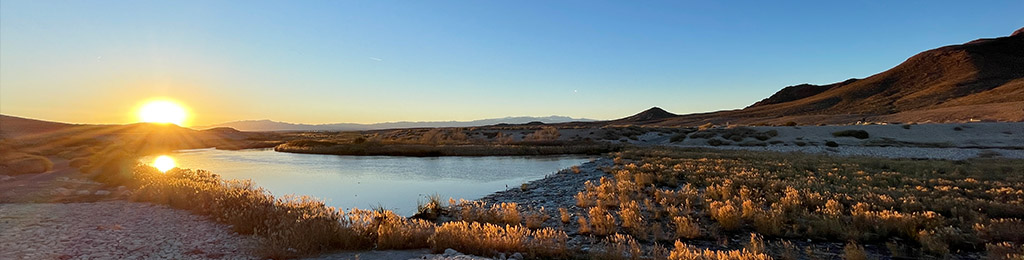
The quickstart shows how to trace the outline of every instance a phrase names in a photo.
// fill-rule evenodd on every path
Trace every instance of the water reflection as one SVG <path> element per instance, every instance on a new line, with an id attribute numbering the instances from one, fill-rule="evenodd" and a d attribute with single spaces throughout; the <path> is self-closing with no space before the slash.
<path id="1" fill-rule="evenodd" d="M 228 151 L 209 149 L 179 151 L 174 154 L 178 167 L 209 170 L 228 179 L 251 179 L 275 195 L 296 194 L 309 195 L 324 199 L 328 205 L 341 208 L 371 208 L 382 206 L 404 215 L 411 215 L 415 210 L 417 201 L 424 201 L 427 195 L 438 194 L 442 199 L 455 198 L 476 199 L 507 187 L 517 187 L 521 184 L 587 161 L 590 157 L 580 156 L 503 157 L 435 157 L 345 156 L 280 153 L 269 150 Z"/>

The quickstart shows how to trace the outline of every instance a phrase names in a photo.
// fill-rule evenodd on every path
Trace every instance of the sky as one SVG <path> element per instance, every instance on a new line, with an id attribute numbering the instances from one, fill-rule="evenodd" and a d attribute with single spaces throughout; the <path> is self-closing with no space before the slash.
<path id="1" fill-rule="evenodd" d="M 654 106 L 679 114 L 743 108 L 787 86 L 805 83 L 824 84 L 869 76 L 890 68 L 921 51 L 977 39 L 1006 36 L 1024 25 L 1023 1 L 666 1 L 91 1 L 4 0 L 0 2 L 0 110 L 1 114 L 72 123 L 135 123 L 134 111 L 144 100 L 169 99 L 188 106 L 192 125 L 205 125 L 237 120 L 267 119 L 298 123 L 311 123 L 467 120 L 513 116 L 541 116 L 556 115 L 596 119 L 622 118 Z"/>

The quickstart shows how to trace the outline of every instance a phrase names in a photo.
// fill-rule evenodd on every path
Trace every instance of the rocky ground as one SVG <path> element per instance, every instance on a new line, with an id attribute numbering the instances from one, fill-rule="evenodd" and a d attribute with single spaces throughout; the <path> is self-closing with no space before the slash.
<path id="1" fill-rule="evenodd" d="M 194 215 L 186 211 L 144 203 L 121 201 L 104 201 L 83 203 L 16 203 L 0 204 L 0 259 L 254 259 L 255 238 L 234 234 L 228 226 L 215 223 L 203 217 Z"/>

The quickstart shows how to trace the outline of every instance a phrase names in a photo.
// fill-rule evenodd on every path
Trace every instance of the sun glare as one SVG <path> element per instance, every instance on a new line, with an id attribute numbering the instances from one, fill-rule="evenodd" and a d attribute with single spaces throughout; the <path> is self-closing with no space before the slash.
<path id="1" fill-rule="evenodd" d="M 176 167 L 176 163 L 173 158 L 170 157 L 170 156 L 162 155 L 155 158 L 152 164 L 152 166 L 156 168 L 161 172 L 167 172 L 167 171 Z"/>
<path id="2" fill-rule="evenodd" d="M 171 101 L 163 100 L 158 100 L 145 103 L 139 110 L 138 114 L 140 122 L 159 123 L 169 123 L 183 126 L 187 118 L 187 113 L 183 106 Z"/>

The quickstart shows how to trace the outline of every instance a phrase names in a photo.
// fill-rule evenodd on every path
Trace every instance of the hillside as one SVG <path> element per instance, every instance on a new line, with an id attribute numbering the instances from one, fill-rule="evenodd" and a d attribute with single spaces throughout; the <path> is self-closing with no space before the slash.
<path id="1" fill-rule="evenodd" d="M 16 138 L 29 135 L 46 133 L 66 129 L 77 125 L 62 123 L 45 121 L 25 118 L 5 115 L 0 115 L 0 139 L 7 138 Z"/>
<path id="2" fill-rule="evenodd" d="M 656 125 L 695 125 L 708 122 L 719 123 L 742 123 L 746 124 L 796 122 L 805 124 L 834 123 L 851 123 L 859 121 L 938 122 L 953 122 L 974 120 L 997 121 L 1024 121 L 1024 34 L 1019 30 L 1010 36 L 991 39 L 980 39 L 957 45 L 952 45 L 926 51 L 913 56 L 891 69 L 863 79 L 852 79 L 828 85 L 817 85 L 805 84 L 786 87 L 773 95 L 744 109 L 685 115 L 655 122 Z"/>

